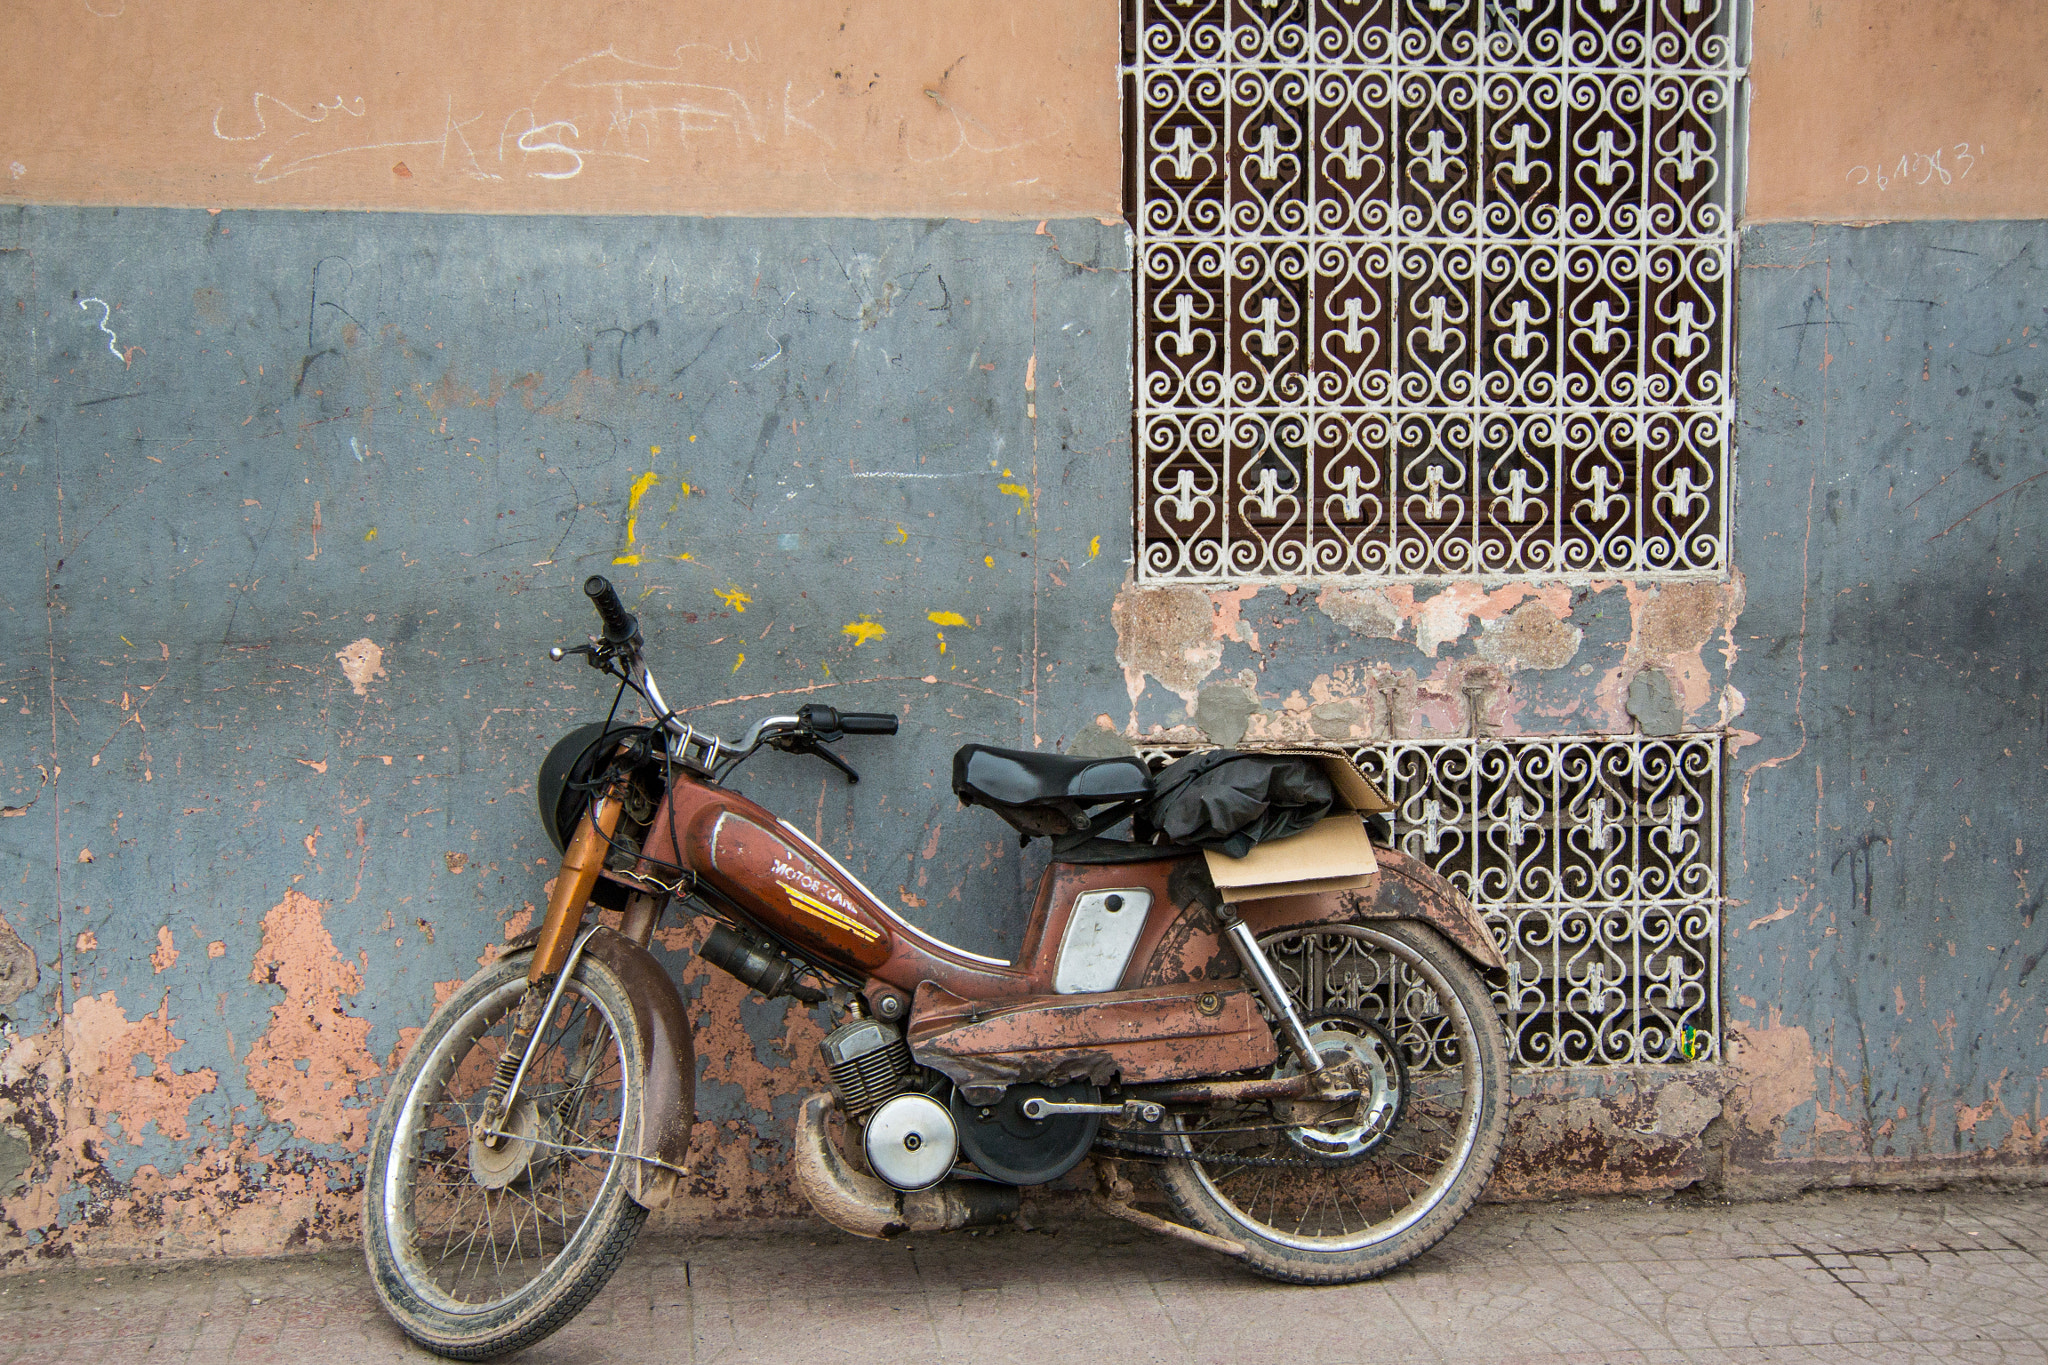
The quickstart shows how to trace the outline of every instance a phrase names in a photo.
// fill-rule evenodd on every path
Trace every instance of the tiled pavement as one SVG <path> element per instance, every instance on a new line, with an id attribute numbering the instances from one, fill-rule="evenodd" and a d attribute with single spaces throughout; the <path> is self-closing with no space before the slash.
<path id="1" fill-rule="evenodd" d="M 519 1357 L 522 1362 L 916 1362 L 1211 1361 L 1250 1365 L 1272 1362 L 1596 1362 L 1600 1365 L 1674 1365 L 1678 1362 L 2048 1361 L 2048 1190 L 1827 1194 L 1776 1204 L 1605 1202 L 1483 1206 L 1431 1254 L 1380 1282 L 1330 1289 L 1289 1288 L 1258 1280 L 1224 1259 L 1114 1223 L 1079 1216 L 1036 1231 L 865 1244 L 820 1226 L 765 1234 L 643 1240 L 605 1292 L 567 1329 Z M 307 1361 L 314 1365 L 429 1357 L 409 1346 L 378 1309 L 356 1254 L 339 1252 L 266 1261 L 202 1262 L 134 1269 L 44 1267 L 0 1278 L 0 1364 Z"/>

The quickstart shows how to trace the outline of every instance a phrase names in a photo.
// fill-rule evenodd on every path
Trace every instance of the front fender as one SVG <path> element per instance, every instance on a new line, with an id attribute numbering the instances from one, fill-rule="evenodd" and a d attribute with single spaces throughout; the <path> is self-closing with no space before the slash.
<path id="1" fill-rule="evenodd" d="M 601 926 L 593 931 L 583 952 L 607 966 L 624 984 L 632 1006 L 641 1055 L 647 1059 L 638 1133 L 626 1135 L 630 1153 L 663 1164 L 633 1161 L 628 1174 L 628 1195 L 648 1210 L 664 1206 L 672 1196 L 689 1144 L 694 1117 L 695 1072 L 693 1042 L 685 1007 L 670 977 L 649 952 L 613 930 Z"/>
<path id="2" fill-rule="evenodd" d="M 1418 860 L 1394 849 L 1374 846 L 1377 874 L 1367 886 L 1352 890 L 1239 902 L 1236 908 L 1253 931 L 1261 936 L 1280 930 L 1363 919 L 1406 919 L 1422 921 L 1440 932 L 1484 970 L 1501 970 L 1506 964 L 1480 914 L 1450 882 Z"/>
<path id="3" fill-rule="evenodd" d="M 625 983 L 647 1068 L 641 1089 L 641 1121 L 638 1134 L 632 1134 L 634 1153 L 663 1163 L 656 1166 L 642 1159 L 634 1162 L 626 1192 L 644 1209 L 662 1207 L 676 1192 L 676 1178 L 690 1149 L 690 1125 L 696 1121 L 696 1052 L 690 1043 L 690 1020 L 674 983 L 644 947 L 613 929 L 598 929 L 584 946 L 584 954 L 601 962 Z"/>

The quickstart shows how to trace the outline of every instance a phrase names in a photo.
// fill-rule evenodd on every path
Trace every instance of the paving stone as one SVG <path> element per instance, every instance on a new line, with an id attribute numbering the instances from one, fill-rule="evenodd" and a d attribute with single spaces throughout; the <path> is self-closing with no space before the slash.
<path id="1" fill-rule="evenodd" d="M 818 1225 L 647 1238 L 576 1322 L 519 1357 L 520 1365 L 699 1362 L 756 1365 L 973 1365 L 1117 1362 L 1371 1361 L 1385 1365 L 1823 1365 L 1940 1362 L 1979 1365 L 2048 1361 L 2048 1192 L 1831 1193 L 1767 1205 L 1628 1200 L 1482 1206 L 1438 1248 L 1378 1282 L 1316 1289 L 1273 1285 L 1225 1258 L 1118 1223 L 1048 1208 L 1043 1227 L 994 1235 L 869 1243 Z M 314 1365 L 433 1361 L 380 1312 L 357 1252 L 345 1250 L 269 1260 L 156 1263 L 127 1267 L 45 1265 L 0 1278 L 0 1365 L 254 1365 L 275 1360 Z"/>

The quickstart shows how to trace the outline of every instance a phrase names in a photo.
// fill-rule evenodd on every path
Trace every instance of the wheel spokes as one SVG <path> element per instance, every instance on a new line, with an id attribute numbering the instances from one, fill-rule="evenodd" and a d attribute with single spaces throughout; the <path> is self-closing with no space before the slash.
<path id="1" fill-rule="evenodd" d="M 543 1021 L 518 1102 L 499 1126 L 511 1148 L 488 1179 L 472 1169 L 472 1126 L 509 1035 L 509 1017 L 521 993 L 512 987 L 480 1005 L 467 1032 L 458 1025 L 419 1083 L 423 1111 L 411 1130 L 411 1142 L 393 1157 L 403 1168 L 401 1215 L 407 1234 L 397 1251 L 419 1288 L 458 1307 L 500 1301 L 533 1283 L 572 1242 L 601 1199 L 614 1158 L 561 1149 L 567 1145 L 616 1153 L 625 1097 L 620 1044 L 609 1017 L 573 983 L 553 1017 Z"/>

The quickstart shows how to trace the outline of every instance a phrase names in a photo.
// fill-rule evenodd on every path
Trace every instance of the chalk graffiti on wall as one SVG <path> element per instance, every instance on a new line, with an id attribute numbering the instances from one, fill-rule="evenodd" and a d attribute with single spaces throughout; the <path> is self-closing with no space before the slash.
<path id="1" fill-rule="evenodd" d="M 733 149 L 796 141 L 821 154 L 835 151 L 826 89 L 810 81 L 782 79 L 750 42 L 716 47 L 686 43 L 661 60 L 642 60 L 609 45 L 557 67 L 517 106 L 469 110 L 448 94 L 438 117 L 373 105 L 363 94 L 288 99 L 264 90 L 252 92 L 245 107 L 221 105 L 212 112 L 212 137 L 262 153 L 249 170 L 255 184 L 265 184 L 375 156 L 395 156 L 392 173 L 406 179 L 431 172 L 477 181 L 570 180 L 607 161 L 627 163 L 690 162 L 707 146 Z M 944 161 L 965 152 L 996 155 L 1029 145 L 1049 132 L 1044 115 L 1010 127 L 998 126 L 933 90 L 922 91 L 935 115 L 932 127 L 910 137 L 900 151 L 911 162 Z"/>
<path id="2" fill-rule="evenodd" d="M 1905 151 L 1894 161 L 1888 157 L 1850 168 L 1844 177 L 1855 187 L 1873 187 L 1881 192 L 1896 188 L 1936 185 L 1945 187 L 1961 184 L 1985 155 L 1984 144 L 1977 144 L 1973 151 L 1970 142 L 1959 142 L 1947 147 L 1937 147 L 1930 151 Z"/>

